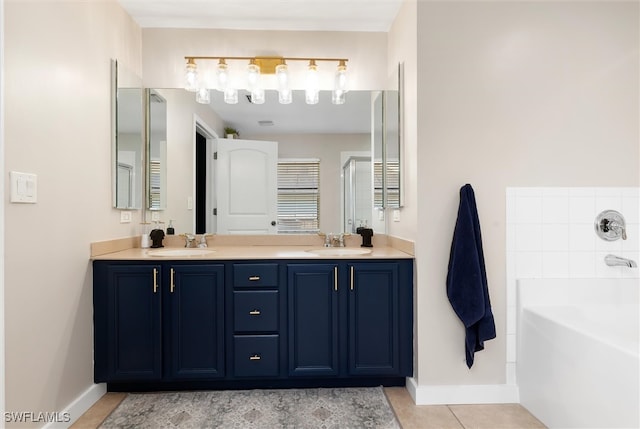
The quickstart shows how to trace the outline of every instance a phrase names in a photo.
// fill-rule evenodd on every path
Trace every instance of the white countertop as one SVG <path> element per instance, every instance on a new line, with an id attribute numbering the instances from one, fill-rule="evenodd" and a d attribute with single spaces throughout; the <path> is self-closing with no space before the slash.
<path id="1" fill-rule="evenodd" d="M 414 256 L 391 247 L 384 246 L 369 248 L 372 253 L 361 255 L 337 255 L 325 254 L 321 255 L 308 252 L 317 249 L 327 249 L 322 247 L 312 246 L 289 246 L 285 245 L 275 246 L 257 245 L 253 246 L 213 246 L 203 249 L 211 252 L 202 255 L 182 256 L 153 256 L 147 253 L 160 249 L 148 249 L 134 248 L 92 257 L 91 260 L 134 260 L 155 261 L 159 262 L 173 260 L 255 260 L 284 259 L 292 259 L 311 260 L 316 259 L 331 260 L 342 259 L 357 260 L 380 259 L 413 259 Z M 184 247 L 164 247 L 163 249 L 184 249 Z M 346 249 L 360 249 L 360 247 L 347 247 Z"/>

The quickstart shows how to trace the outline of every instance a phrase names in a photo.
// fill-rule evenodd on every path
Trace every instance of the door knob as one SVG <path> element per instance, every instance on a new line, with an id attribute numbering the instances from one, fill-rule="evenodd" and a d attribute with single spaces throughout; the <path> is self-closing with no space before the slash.
<path id="1" fill-rule="evenodd" d="M 276 225 L 276 221 L 272 221 L 271 224 L 273 226 L 275 226 Z"/>

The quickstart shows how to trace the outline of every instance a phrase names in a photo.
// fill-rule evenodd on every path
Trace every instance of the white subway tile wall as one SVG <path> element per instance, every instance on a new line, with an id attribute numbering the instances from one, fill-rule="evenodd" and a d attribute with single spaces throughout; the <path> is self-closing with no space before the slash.
<path id="1" fill-rule="evenodd" d="M 507 384 L 515 384 L 516 342 L 516 279 L 528 278 L 640 278 L 640 268 L 610 267 L 604 263 L 604 256 L 610 253 L 640 262 L 640 187 L 592 187 L 578 188 L 556 187 L 513 187 L 506 189 L 506 233 L 507 355 Z M 608 209 L 618 210 L 625 217 L 627 229 L 627 239 L 608 242 L 601 239 L 596 235 L 594 225 L 597 214 Z"/>

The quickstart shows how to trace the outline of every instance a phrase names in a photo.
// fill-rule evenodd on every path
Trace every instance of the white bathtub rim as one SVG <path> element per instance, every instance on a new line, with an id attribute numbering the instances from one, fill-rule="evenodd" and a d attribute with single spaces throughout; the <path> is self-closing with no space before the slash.
<path id="1" fill-rule="evenodd" d="M 556 317 L 561 310 L 565 310 L 568 313 L 574 310 L 580 311 L 581 307 L 561 305 L 555 306 L 547 305 L 549 306 L 535 306 L 522 308 L 522 317 L 524 318 L 528 313 L 547 320 L 557 325 L 561 328 L 569 329 L 594 341 L 599 342 L 638 359 L 640 358 L 640 338 L 638 338 L 638 325 L 635 326 L 636 330 L 630 335 L 621 334 L 618 332 L 607 332 L 605 327 L 600 327 L 596 326 L 594 331 L 587 329 L 595 326 L 587 326 L 569 318 L 560 318 Z M 590 320 L 585 321 L 592 325 L 597 322 Z"/>

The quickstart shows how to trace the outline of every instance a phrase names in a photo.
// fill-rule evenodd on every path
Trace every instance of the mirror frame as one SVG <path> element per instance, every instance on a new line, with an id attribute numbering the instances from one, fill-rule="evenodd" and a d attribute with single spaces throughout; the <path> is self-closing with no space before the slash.
<path id="1" fill-rule="evenodd" d="M 143 205 L 142 201 L 146 192 L 144 180 L 146 164 L 145 155 L 145 139 L 144 118 L 143 114 L 144 102 L 142 97 L 143 93 L 143 89 L 138 86 L 121 86 L 122 71 L 116 59 L 111 59 L 111 158 L 112 207 L 121 210 L 136 210 L 141 209 Z M 134 144 L 140 159 L 130 165 L 134 179 L 133 184 L 129 190 L 134 196 L 134 200 L 129 204 L 123 207 L 118 200 L 118 191 L 119 187 L 118 178 L 119 167 L 124 164 L 120 158 L 120 140 L 119 107 L 121 96 L 121 90 L 125 90 L 134 89 L 140 92 L 141 113 L 140 134 L 140 141 Z M 131 81 L 141 82 L 140 78 L 131 74 L 132 78 Z M 122 81 L 127 81 L 127 79 L 122 79 Z"/>

